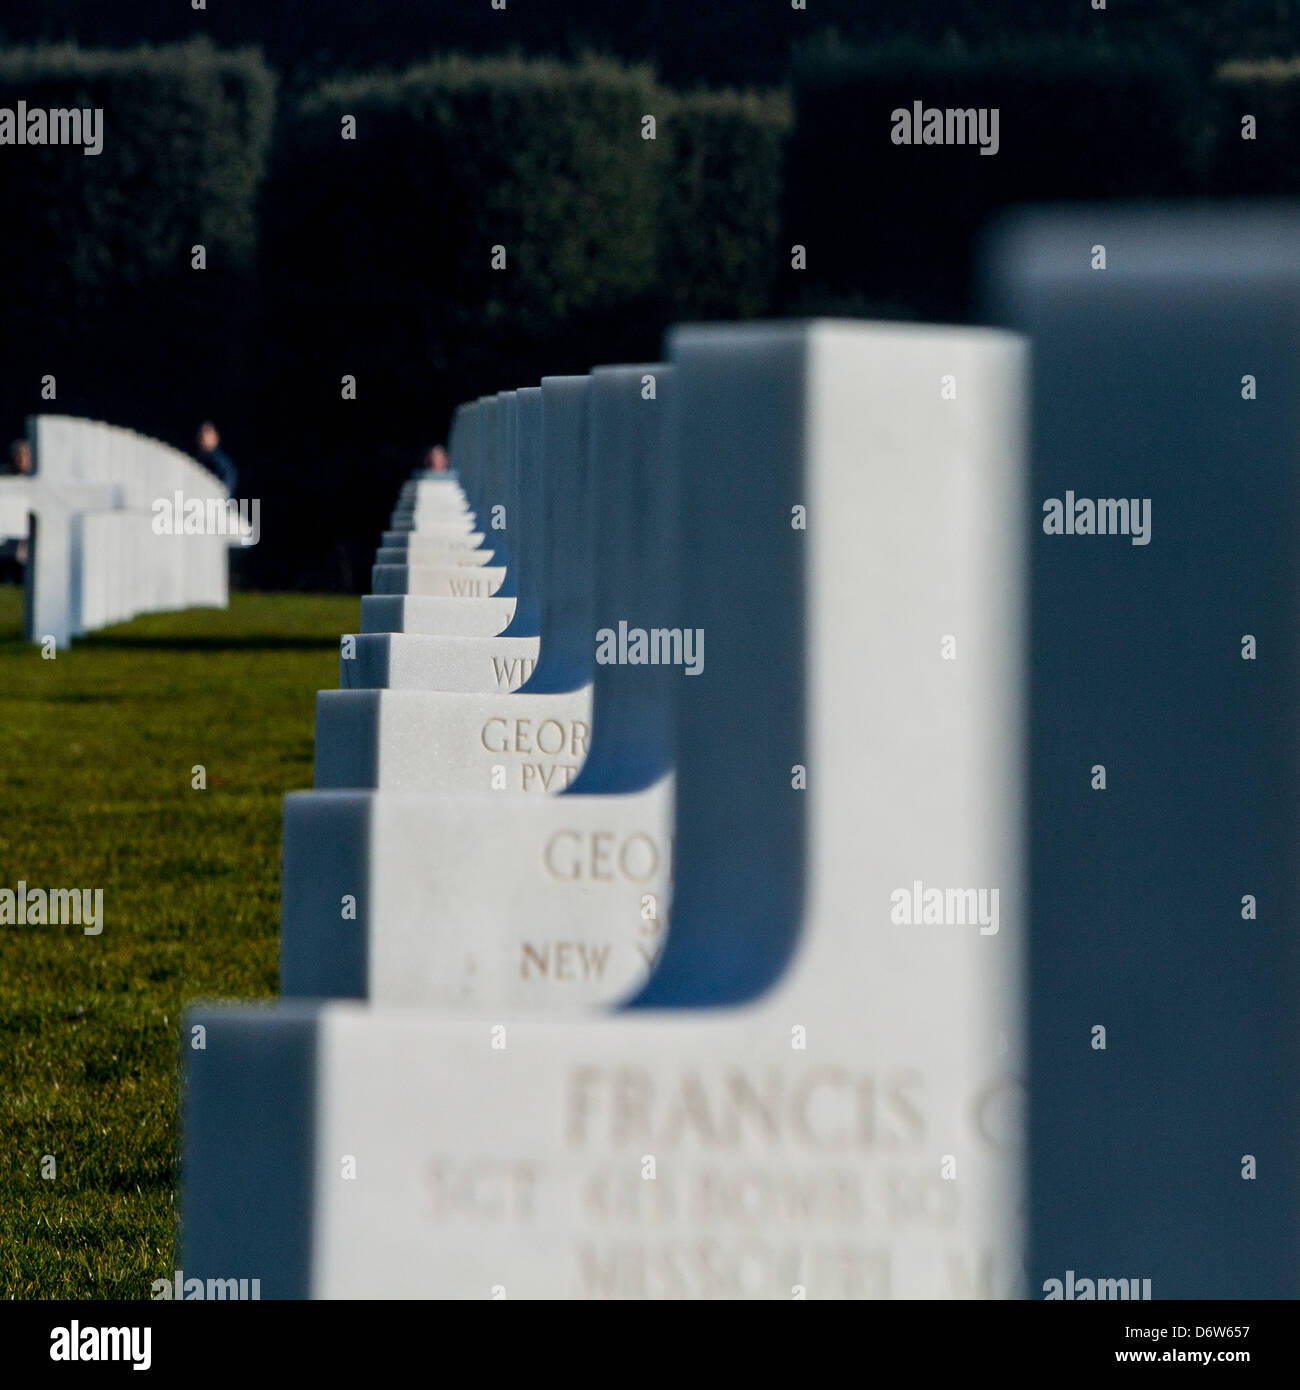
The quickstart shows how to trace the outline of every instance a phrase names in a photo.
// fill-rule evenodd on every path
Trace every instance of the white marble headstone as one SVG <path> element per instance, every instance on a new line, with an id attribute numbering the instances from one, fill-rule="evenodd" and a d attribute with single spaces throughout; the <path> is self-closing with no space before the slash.
<path id="1" fill-rule="evenodd" d="M 619 999 L 640 985 L 660 950 L 670 921 L 671 833 L 671 752 L 666 707 L 683 670 L 659 666 L 601 664 L 594 669 L 591 743 L 582 773 L 567 793 L 552 798 L 313 791 L 286 799 L 281 985 L 284 995 L 360 996 L 386 1003 L 503 1004 L 544 1011 Z M 670 368 L 660 366 L 597 369 L 587 391 L 596 564 L 593 633 L 623 613 L 655 629 L 672 622 L 676 577 L 665 534 L 675 526 L 676 469 L 665 447 Z M 659 395 L 645 400 L 641 381 L 649 370 L 658 377 Z"/>
<path id="2" fill-rule="evenodd" d="M 541 461 L 541 390 L 536 389 L 502 394 L 492 400 L 492 409 L 509 411 L 510 429 L 492 434 L 491 445 L 507 456 L 499 462 L 506 472 L 507 514 L 514 541 L 505 580 L 495 596 L 497 603 L 509 600 L 516 606 L 506 634 L 464 631 L 426 633 L 411 631 L 351 634 L 343 636 L 339 684 L 342 689 L 394 688 L 439 691 L 511 692 L 525 683 L 538 659 L 536 576 L 527 564 L 528 531 L 540 532 L 538 475 Z M 408 554 L 424 564 L 424 543 L 416 532 L 407 549 L 381 548 L 376 558 L 379 564 L 401 560 Z M 443 560 L 461 564 L 487 563 L 497 552 L 482 548 L 443 554 Z M 525 612 L 535 615 L 530 625 L 518 610 L 521 599 Z"/>
<path id="3" fill-rule="evenodd" d="M 1023 928 L 1021 768 L 1022 342 L 999 332 L 843 323 L 679 330 L 670 341 L 679 392 L 671 443 L 687 486 L 680 510 L 684 619 L 707 632 L 706 669 L 678 683 L 678 806 L 673 930 L 642 1007 L 596 1020 L 531 1021 L 503 1007 L 462 1016 L 337 1004 L 190 1010 L 187 1024 L 181 1245 L 186 1273 L 261 1276 L 264 1297 L 960 1297 L 1018 1292 L 1020 1160 L 1014 1082 L 999 1042 L 1018 1057 L 1017 961 Z"/>
<path id="4" fill-rule="evenodd" d="M 1295 1039 L 1300 1025 L 1300 969 L 1288 916 L 1299 860 L 1293 722 L 1300 703 L 1300 650 L 1293 583 L 1300 551 L 1300 207 L 1236 204 L 1136 209 L 1107 205 L 1021 215 L 1000 230 L 988 261 L 992 309 L 1033 341 L 1031 780 L 1032 827 L 1030 1025 L 1033 1227 L 1029 1292 L 1039 1298 L 1066 1275 L 1149 1280 L 1154 1299 L 1292 1299 L 1300 1295 Z M 1106 269 L 1093 269 L 1097 246 L 1105 246 Z"/>
<path id="5" fill-rule="evenodd" d="M 474 690 L 348 689 L 320 692 L 317 699 L 315 785 L 318 790 L 351 788 L 417 792 L 445 791 L 540 795 L 559 793 L 573 781 L 586 756 L 591 730 L 591 673 L 594 662 L 591 622 L 592 539 L 589 488 L 587 377 L 550 377 L 541 383 L 543 451 L 548 482 L 537 588 L 541 596 L 541 631 L 536 664 L 523 687 L 511 693 L 511 681 Z M 508 451 L 484 447 L 485 496 L 508 496 Z M 502 420 L 506 406 L 494 396 L 478 402 L 479 440 L 500 440 L 494 423 Z M 490 659 L 479 666 L 484 684 L 495 675 Z M 473 574 L 502 573 L 485 566 Z"/>

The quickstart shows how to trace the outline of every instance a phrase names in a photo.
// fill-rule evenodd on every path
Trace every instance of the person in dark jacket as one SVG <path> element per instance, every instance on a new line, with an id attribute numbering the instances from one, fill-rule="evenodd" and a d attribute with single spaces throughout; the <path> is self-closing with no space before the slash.
<path id="1" fill-rule="evenodd" d="M 233 497 L 236 493 L 238 477 L 236 466 L 229 456 L 220 448 L 220 437 L 213 423 L 205 420 L 200 426 L 197 435 L 197 447 L 200 461 L 224 483 L 229 494 Z"/>

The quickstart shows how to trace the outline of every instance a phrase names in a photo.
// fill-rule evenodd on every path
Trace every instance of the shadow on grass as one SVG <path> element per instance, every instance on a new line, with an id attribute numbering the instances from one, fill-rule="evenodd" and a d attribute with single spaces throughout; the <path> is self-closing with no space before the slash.
<path id="1" fill-rule="evenodd" d="M 337 653 L 340 633 L 355 629 L 355 600 L 334 602 L 341 596 L 234 594 L 228 609 L 201 608 L 138 616 L 128 622 L 82 635 L 73 641 L 70 650 L 120 654 L 173 653 L 215 654 L 228 653 Z M 22 634 L 22 589 L 11 585 L 0 585 L 0 653 L 7 657 L 39 648 L 39 643 L 27 643 Z"/>
<path id="2" fill-rule="evenodd" d="M 47 703 L 93 704 L 121 703 L 126 697 L 120 694 L 110 694 L 75 692 L 64 693 L 56 692 L 45 692 L 42 697 Z"/>
<path id="3" fill-rule="evenodd" d="M 173 635 L 112 634 L 92 633 L 76 638 L 72 650 L 188 652 L 291 651 L 338 651 L 340 637 L 260 633 L 247 634 Z M 40 644 L 25 640 L 21 628 L 0 627 L 0 652 L 32 649 Z"/>
<path id="4" fill-rule="evenodd" d="M 130 635 L 115 636 L 89 635 L 76 639 L 75 648 L 86 650 L 140 650 L 204 652 L 293 650 L 308 651 L 339 650 L 339 638 L 260 634 L 251 634 L 241 637 L 232 635 L 156 636 Z"/>

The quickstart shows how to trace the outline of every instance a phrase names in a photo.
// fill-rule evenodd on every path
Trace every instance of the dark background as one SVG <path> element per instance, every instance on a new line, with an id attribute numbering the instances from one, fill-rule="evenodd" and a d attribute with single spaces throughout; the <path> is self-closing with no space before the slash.
<path id="1" fill-rule="evenodd" d="M 6 16 L 0 34 L 10 42 L 69 41 L 108 48 L 179 40 L 204 32 L 220 45 L 259 45 L 274 68 L 300 82 L 342 69 L 399 68 L 437 49 L 494 54 L 513 44 L 525 52 L 566 58 L 592 48 L 635 61 L 651 60 L 671 84 L 773 84 L 787 77 L 791 42 L 829 30 L 865 46 L 909 35 L 932 44 L 954 38 L 974 42 L 1049 35 L 1085 39 L 1141 40 L 1187 52 L 1206 69 L 1227 56 L 1269 57 L 1293 51 L 1300 38 L 1300 0 L 1223 0 L 1211 6 L 1188 5 L 1187 0 L 1146 0 L 1138 6 L 1111 0 L 1108 10 L 1094 11 L 1088 1 L 1046 6 L 1039 0 L 931 0 L 907 6 L 864 6 L 860 0 L 813 0 L 800 12 L 786 0 L 700 5 L 697 0 L 649 0 L 612 7 L 606 0 L 569 0 L 549 5 L 510 0 L 506 11 L 493 11 L 488 0 L 427 0 L 418 6 L 404 0 L 213 0 L 205 12 L 165 0 L 127 0 L 109 7 L 100 0 L 46 0 L 29 13 Z"/>
<path id="2" fill-rule="evenodd" d="M 0 148 L 0 429 L 19 434 L 25 414 L 48 409 L 112 420 L 189 448 L 199 419 L 215 418 L 240 469 L 240 495 L 263 500 L 263 544 L 236 555 L 236 582 L 251 587 L 365 590 L 370 557 L 396 488 L 461 399 L 604 362 L 655 358 L 665 326 L 678 319 L 823 314 L 961 321 L 970 317 L 972 238 L 992 211 L 1019 201 L 1298 193 L 1299 0 L 1219 4 L 1208 14 L 1170 0 L 1104 9 L 957 0 L 865 11 L 858 0 L 709 5 L 675 0 L 616 7 L 584 0 L 553 6 L 298 0 L 189 6 L 56 0 L 0 21 L 0 105 L 104 106 L 105 150 L 97 159 L 66 149 Z M 893 146 L 889 112 L 913 103 L 1000 108 L 1001 151 Z M 342 115 L 357 117 L 357 140 L 340 139 Z M 491 247 L 507 247 L 507 270 L 491 270 Z M 357 377 L 357 400 L 341 399 L 342 375 Z M 1257 117 L 1257 139 L 1240 138 L 1244 113 Z M 191 269 L 191 246 L 202 243 L 208 268 Z M 40 399 L 44 375 L 56 376 L 56 400 Z M 656 116 L 656 140 L 641 139 L 643 115 Z M 793 245 L 806 247 L 807 269 L 791 269 Z"/>

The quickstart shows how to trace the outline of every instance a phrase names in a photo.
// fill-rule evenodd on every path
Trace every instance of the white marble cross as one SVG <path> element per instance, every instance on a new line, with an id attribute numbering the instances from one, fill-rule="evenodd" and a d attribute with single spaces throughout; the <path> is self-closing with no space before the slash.
<path id="1" fill-rule="evenodd" d="M 59 646 L 86 632 L 144 613 L 227 604 L 227 548 L 246 541 L 239 519 L 229 511 L 224 486 L 194 460 L 159 442 L 103 422 L 40 414 L 27 421 L 35 470 L 32 477 L 6 480 L 5 494 L 22 498 L 34 521 L 27 560 L 25 634 L 33 642 L 53 637 Z"/>

